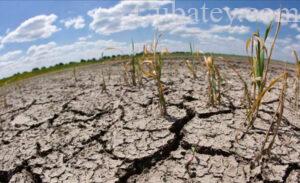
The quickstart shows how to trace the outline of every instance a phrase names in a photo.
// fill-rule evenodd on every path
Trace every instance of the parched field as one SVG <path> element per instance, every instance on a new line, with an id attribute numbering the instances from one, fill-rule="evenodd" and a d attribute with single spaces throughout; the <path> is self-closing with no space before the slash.
<path id="1" fill-rule="evenodd" d="M 168 182 L 172 183 L 201 182 L 205 183 L 216 182 L 282 182 L 297 183 L 300 179 L 300 118 L 294 109 L 293 77 L 289 78 L 289 87 L 285 103 L 284 117 L 270 157 L 258 166 L 251 166 L 253 160 L 259 151 L 278 103 L 279 85 L 268 94 L 263 103 L 253 129 L 242 139 L 237 142 L 235 137 L 245 129 L 246 111 L 243 105 L 243 85 L 235 74 L 225 63 L 216 61 L 225 80 L 222 91 L 222 104 L 218 107 L 208 107 L 206 69 L 199 64 L 197 72 L 198 79 L 194 80 L 182 60 L 165 62 L 162 79 L 164 83 L 168 117 L 160 117 L 158 98 L 154 81 L 147 79 L 143 80 L 144 86 L 134 87 L 124 82 L 123 67 L 119 64 L 92 65 L 75 69 L 77 82 L 74 81 L 73 71 L 69 70 L 28 79 L 3 88 L 1 92 L 5 94 L 7 106 L 0 108 L 0 182 L 64 182 L 77 183 L 101 182 L 105 183 L 120 182 L 149 182 L 153 183 Z M 230 61 L 248 81 L 249 75 L 246 61 Z M 285 66 L 277 63 L 271 67 L 271 77 L 278 75 Z M 108 92 L 102 92 L 102 69 L 104 72 Z M 291 77 L 295 73 L 290 69 Z"/>

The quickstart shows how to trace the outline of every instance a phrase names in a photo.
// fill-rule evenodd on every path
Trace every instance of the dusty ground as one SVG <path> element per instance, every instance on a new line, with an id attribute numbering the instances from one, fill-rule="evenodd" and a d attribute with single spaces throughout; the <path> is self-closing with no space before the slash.
<path id="1" fill-rule="evenodd" d="M 68 182 L 72 183 L 93 182 L 173 182 L 290 182 L 297 183 L 300 179 L 300 117 L 295 112 L 292 105 L 293 97 L 293 90 L 289 87 L 283 123 L 273 149 L 271 157 L 260 166 L 253 168 L 250 163 L 259 150 L 266 131 L 269 127 L 273 112 L 277 105 L 276 94 L 280 91 L 276 88 L 268 95 L 261 109 L 259 118 L 255 124 L 255 129 L 237 144 L 234 137 L 244 129 L 245 113 L 241 100 L 243 93 L 243 86 L 232 71 L 223 64 L 219 63 L 226 83 L 223 87 L 222 105 L 218 108 L 208 107 L 206 90 L 205 73 L 203 68 L 198 69 L 198 80 L 193 80 L 182 62 L 165 64 L 164 78 L 169 118 L 160 118 L 157 98 L 153 81 L 144 79 L 144 87 L 134 87 L 125 85 L 122 75 L 121 67 L 117 65 L 110 66 L 94 65 L 77 70 L 77 81 L 76 85 L 71 71 L 60 72 L 30 79 L 2 90 L 6 94 L 7 106 L 0 109 L 0 182 Z M 106 77 L 108 93 L 101 93 L 101 86 L 102 80 L 101 69 L 110 70 L 111 78 Z M 233 62 L 247 79 L 246 62 Z M 283 65 L 277 65 L 272 68 L 272 76 L 279 73 Z M 195 158 L 188 167 L 187 164 L 193 153 L 191 148 L 195 146 Z M 288 82 L 292 86 L 293 79 Z"/>

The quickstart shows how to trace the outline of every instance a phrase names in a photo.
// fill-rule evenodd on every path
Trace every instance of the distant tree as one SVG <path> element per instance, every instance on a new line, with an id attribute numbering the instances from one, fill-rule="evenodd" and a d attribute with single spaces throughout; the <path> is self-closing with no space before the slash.
<path id="1" fill-rule="evenodd" d="M 94 58 L 91 60 L 94 62 L 96 62 L 96 59 Z"/>
<path id="2" fill-rule="evenodd" d="M 39 68 L 34 68 L 33 67 L 32 72 L 39 71 Z"/>
<path id="3" fill-rule="evenodd" d="M 42 67 L 41 70 L 43 70 L 48 69 L 46 67 Z"/>
<path id="4" fill-rule="evenodd" d="M 87 61 L 83 59 L 82 58 L 80 62 L 83 63 Z"/>

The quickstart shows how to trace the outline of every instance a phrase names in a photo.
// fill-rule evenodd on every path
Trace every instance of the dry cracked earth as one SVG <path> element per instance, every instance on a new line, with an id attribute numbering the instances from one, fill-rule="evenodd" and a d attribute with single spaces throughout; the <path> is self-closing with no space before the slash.
<path id="1" fill-rule="evenodd" d="M 107 183 L 118 182 L 149 182 L 153 183 L 168 182 L 172 183 L 195 182 L 281 182 L 297 183 L 300 179 L 300 118 L 293 108 L 293 91 L 292 86 L 288 89 L 283 120 L 280 130 L 270 157 L 258 166 L 251 166 L 252 161 L 259 151 L 266 132 L 270 125 L 272 117 L 278 103 L 277 96 L 280 91 L 279 87 L 272 90 L 263 102 L 255 127 L 240 141 L 236 143 L 235 136 L 243 131 L 246 115 L 243 105 L 243 86 L 234 73 L 224 63 L 218 62 L 225 80 L 222 93 L 222 104 L 218 107 L 208 107 L 207 102 L 207 88 L 204 68 L 198 68 L 198 77 L 195 81 L 180 60 L 167 62 L 164 69 L 163 80 L 166 89 L 165 94 L 167 105 L 168 117 L 160 117 L 154 81 L 144 79 L 144 87 L 134 87 L 125 84 L 120 64 L 89 66 L 78 69 L 76 75 L 76 84 L 71 70 L 41 76 L 26 80 L 2 89 L 1 93 L 6 96 L 7 106 L 2 106 L 0 112 L 0 182 L 29 182 L 65 182 L 76 183 L 103 182 Z M 246 79 L 247 77 L 247 63 L 239 61 L 231 61 Z M 106 75 L 107 92 L 102 92 L 102 79 L 101 70 L 107 71 L 111 74 Z M 281 64 L 272 66 L 272 76 L 280 74 Z M 288 84 L 292 85 L 293 81 L 291 77 Z"/>

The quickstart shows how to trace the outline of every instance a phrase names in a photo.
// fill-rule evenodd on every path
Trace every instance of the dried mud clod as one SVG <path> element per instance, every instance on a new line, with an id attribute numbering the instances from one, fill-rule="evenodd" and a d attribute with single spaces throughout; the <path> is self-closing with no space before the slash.
<path id="1" fill-rule="evenodd" d="M 270 120 L 276 107 L 276 95 L 280 92 L 278 88 L 271 91 L 267 100 L 263 102 L 259 115 L 253 130 L 237 143 L 234 137 L 243 130 L 245 119 L 245 109 L 241 102 L 243 86 L 235 77 L 231 77 L 232 72 L 226 72 L 226 66 L 220 64 L 220 69 L 227 74 L 227 79 L 222 96 L 221 105 L 217 107 L 208 106 L 206 95 L 205 69 L 198 69 L 196 79 L 191 77 L 186 68 L 178 69 L 174 78 L 174 71 L 165 69 L 161 79 L 165 86 L 165 96 L 167 103 L 167 117 L 161 117 L 157 92 L 153 87 L 156 83 L 148 79 L 143 80 L 143 87 L 125 86 L 119 82 L 120 64 L 110 66 L 111 72 L 110 79 L 105 81 L 106 92 L 102 92 L 103 77 L 99 71 L 103 66 L 95 67 L 76 68 L 76 87 L 73 87 L 74 81 L 70 79 L 70 72 L 61 72 L 28 80 L 25 84 L 20 84 L 17 90 L 13 87 L 7 88 L 8 92 L 6 100 L 8 107 L 0 109 L 0 182 L 126 182 L 284 182 L 298 182 L 300 173 L 299 117 L 293 111 L 293 105 L 289 106 L 289 94 L 286 100 L 286 109 L 283 115 L 283 121 L 269 159 L 259 166 L 251 167 L 251 163 L 259 149 L 266 132 L 270 125 Z M 165 62 L 165 64 L 178 65 L 180 61 Z M 233 62 L 238 66 L 242 66 L 241 62 Z"/>

